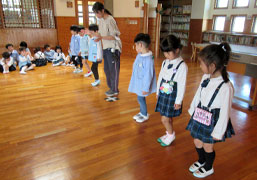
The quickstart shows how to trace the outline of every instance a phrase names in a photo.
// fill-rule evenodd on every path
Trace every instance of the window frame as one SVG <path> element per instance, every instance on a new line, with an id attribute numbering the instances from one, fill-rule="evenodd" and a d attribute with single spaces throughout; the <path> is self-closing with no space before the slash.
<path id="1" fill-rule="evenodd" d="M 257 32 L 255 32 L 253 31 L 255 26 L 257 26 L 257 14 L 253 14 L 252 17 L 252 22 L 251 33 L 253 34 L 257 34 Z"/>
<path id="2" fill-rule="evenodd" d="M 220 32 L 224 32 L 225 28 L 227 15 L 223 14 L 224 15 L 213 15 L 213 19 L 212 30 L 215 31 Z M 225 17 L 224 27 L 223 31 L 218 30 L 214 30 L 216 18 L 218 17 Z"/>
<path id="3" fill-rule="evenodd" d="M 228 9 L 229 4 L 229 0 L 228 0 L 227 5 L 227 7 L 217 7 L 217 5 L 218 3 L 216 2 L 220 0 L 215 0 L 214 3 L 214 9 Z"/>
<path id="4" fill-rule="evenodd" d="M 244 33 L 245 29 L 245 24 L 247 19 L 247 15 L 245 14 L 240 14 L 236 15 L 231 15 L 231 21 L 230 28 L 230 32 L 235 33 Z M 236 17 L 245 17 L 244 27 L 242 32 L 232 31 L 233 27 L 234 19 Z"/>
<path id="5" fill-rule="evenodd" d="M 236 1 L 238 0 L 233 0 L 232 8 L 235 9 L 242 9 L 249 8 L 250 2 L 250 0 L 248 0 L 248 6 L 241 7 L 237 7 L 236 5 Z"/>
<path id="6" fill-rule="evenodd" d="M 254 7 L 257 8 L 257 0 L 255 0 L 255 4 Z"/>

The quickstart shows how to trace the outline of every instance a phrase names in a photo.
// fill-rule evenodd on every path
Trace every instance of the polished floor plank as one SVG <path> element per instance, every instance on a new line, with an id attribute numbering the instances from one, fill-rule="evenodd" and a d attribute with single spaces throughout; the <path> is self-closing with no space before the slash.
<path id="1" fill-rule="evenodd" d="M 187 111 L 202 76 L 199 64 L 188 61 L 189 71 L 187 81 L 187 88 L 183 104 L 183 112 L 181 116 L 173 120 L 176 133 L 176 139 L 172 146 L 163 148 L 155 140 L 165 132 L 160 120 L 160 115 L 154 112 L 156 98 L 154 94 L 147 97 L 148 110 L 151 115 L 148 122 L 138 125 L 131 117 L 139 111 L 136 95 L 127 92 L 130 79 L 132 66 L 134 59 L 130 57 L 122 57 L 120 79 L 120 100 L 112 103 L 104 101 L 104 93 L 107 89 L 102 63 L 99 67 L 101 85 L 97 87 L 91 87 L 92 78 L 85 78 L 80 74 L 72 74 L 72 67 L 54 67 L 50 65 L 38 68 L 23 76 L 17 72 L 0 76 L 1 93 L 0 112 L 0 180 L 85 180 L 89 179 L 100 180 L 143 180 L 196 179 L 188 172 L 188 168 L 196 159 L 196 154 L 191 137 L 185 129 L 189 119 Z M 232 117 L 232 122 L 236 131 L 236 136 L 223 143 L 217 144 L 215 149 L 217 156 L 214 167 L 215 174 L 205 179 L 245 179 L 255 179 L 257 172 L 257 160 L 256 153 L 257 149 L 256 126 L 257 113 L 255 108 L 250 112 L 246 103 L 235 100 L 233 104 Z M 236 93 L 245 96 L 251 96 L 251 91 L 246 87 L 251 87 L 252 79 L 229 73 L 235 86 Z M 155 64 L 157 75 L 163 59 L 158 59 Z"/>

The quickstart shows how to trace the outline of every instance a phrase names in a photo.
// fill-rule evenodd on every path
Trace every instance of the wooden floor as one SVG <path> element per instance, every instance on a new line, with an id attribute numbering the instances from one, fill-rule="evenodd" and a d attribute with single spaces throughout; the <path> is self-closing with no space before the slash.
<path id="1" fill-rule="evenodd" d="M 55 67 L 49 66 L 39 68 L 24 75 L 20 75 L 17 71 L 7 75 L 0 74 L 0 161 L 0 180 L 7 180 L 120 180 L 186 180 L 195 179 L 187 169 L 197 158 L 192 139 L 189 132 L 185 130 L 189 117 L 187 111 L 200 81 L 202 74 L 198 64 L 188 62 L 189 70 L 186 94 L 184 99 L 183 114 L 174 120 L 174 126 L 176 133 L 176 139 L 172 146 L 164 148 L 155 140 L 166 132 L 160 121 L 160 115 L 154 112 L 156 102 L 155 95 L 147 97 L 148 110 L 151 115 L 148 122 L 138 125 L 131 117 L 140 111 L 135 95 L 127 92 L 134 58 L 123 57 L 121 64 L 119 101 L 111 103 L 104 100 L 107 88 L 103 71 L 103 64 L 99 66 L 101 83 L 100 87 L 91 87 L 92 78 L 85 78 L 81 75 L 72 74 L 72 67 Z M 239 179 L 248 180 L 257 180 L 257 128 L 257 110 L 249 111 L 246 104 L 236 101 L 233 105 L 232 121 L 237 135 L 223 143 L 216 144 L 216 160 L 214 166 L 215 174 L 205 180 L 235 180 Z M 250 80 L 245 80 L 232 73 L 233 80 L 239 80 L 240 84 L 236 89 L 239 94 L 243 83 L 249 86 Z M 156 72 L 159 73 L 161 60 L 157 60 L 156 65 Z"/>

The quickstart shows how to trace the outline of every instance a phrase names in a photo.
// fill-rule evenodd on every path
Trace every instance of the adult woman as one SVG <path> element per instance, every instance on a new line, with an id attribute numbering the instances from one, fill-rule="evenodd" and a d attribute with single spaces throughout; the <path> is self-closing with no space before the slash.
<path id="1" fill-rule="evenodd" d="M 105 75 L 106 73 L 107 84 L 110 89 L 105 93 L 108 96 L 113 96 L 118 94 L 119 93 L 118 86 L 119 80 L 120 64 L 121 42 L 120 37 L 119 39 L 120 33 L 120 32 L 117 26 L 116 22 L 109 11 L 105 9 L 103 4 L 99 2 L 96 2 L 93 6 L 93 10 L 95 13 L 98 19 L 99 31 L 99 37 L 96 41 L 102 40 L 103 46 L 104 67 Z"/>

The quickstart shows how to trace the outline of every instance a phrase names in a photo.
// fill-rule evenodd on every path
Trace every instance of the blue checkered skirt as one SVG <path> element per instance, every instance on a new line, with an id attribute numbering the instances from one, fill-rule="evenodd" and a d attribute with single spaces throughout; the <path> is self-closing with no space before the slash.
<path id="1" fill-rule="evenodd" d="M 177 82 L 174 82 L 173 90 L 171 94 L 167 94 L 165 93 L 159 92 L 157 103 L 155 110 L 155 112 L 160 112 L 161 116 L 163 116 L 170 117 L 170 118 L 179 116 L 182 112 L 182 105 L 181 108 L 179 110 L 175 110 L 174 107 L 175 102 L 177 95 Z M 162 82 L 164 81 L 163 79 Z"/>
<path id="2" fill-rule="evenodd" d="M 224 142 L 226 138 L 230 138 L 235 134 L 230 118 L 229 120 L 226 131 L 222 139 L 222 140 L 217 141 L 212 138 L 211 134 L 219 118 L 220 110 L 221 109 L 213 109 L 210 111 L 212 114 L 212 120 L 210 125 L 208 126 L 201 123 L 193 119 L 194 114 L 192 115 L 190 120 L 186 128 L 186 129 L 190 131 L 191 136 L 195 139 L 198 139 L 205 143 L 208 143 L 213 144 L 217 142 Z M 198 108 L 201 108 L 207 111 L 208 111 L 208 108 L 206 107 L 201 106 L 199 102 Z"/>

